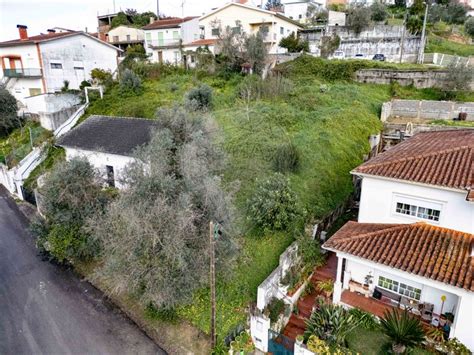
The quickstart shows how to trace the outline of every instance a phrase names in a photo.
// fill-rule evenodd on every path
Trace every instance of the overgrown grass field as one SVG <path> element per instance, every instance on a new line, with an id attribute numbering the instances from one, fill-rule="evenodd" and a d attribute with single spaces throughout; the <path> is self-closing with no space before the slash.
<path id="1" fill-rule="evenodd" d="M 256 181 L 268 177 L 273 171 L 272 159 L 279 145 L 291 143 L 297 148 L 300 156 L 300 165 L 297 171 L 288 174 L 292 187 L 297 193 L 308 214 L 308 219 L 315 219 L 325 214 L 342 202 L 352 192 L 352 179 L 349 171 L 362 162 L 363 155 L 368 152 L 368 136 L 381 130 L 379 118 L 382 103 L 393 96 L 414 99 L 438 99 L 442 96 L 437 90 L 420 90 L 382 85 L 357 84 L 349 80 L 352 72 L 360 65 L 355 64 L 342 73 L 328 64 L 324 64 L 324 70 L 310 59 L 305 58 L 282 67 L 282 73 L 292 82 L 286 94 L 258 100 L 246 100 L 241 98 L 238 88 L 244 80 L 239 74 L 225 79 L 214 76 L 191 73 L 172 74 L 144 82 L 144 91 L 140 96 L 122 97 L 115 87 L 101 100 L 94 101 L 87 111 L 86 116 L 94 114 L 154 118 L 157 108 L 182 104 L 185 92 L 204 82 L 213 88 L 214 103 L 210 113 L 215 117 L 221 132 L 219 142 L 228 154 L 229 160 L 225 174 L 225 182 L 237 180 L 241 183 L 236 200 L 241 216 L 245 216 L 247 200 L 254 190 Z M 226 336 L 231 329 L 246 319 L 246 307 L 256 300 L 257 287 L 277 265 L 279 255 L 293 240 L 293 235 L 279 233 L 275 234 L 243 236 L 238 265 L 232 274 L 220 269 L 217 290 L 217 326 L 220 339 Z M 177 309 L 177 314 L 205 332 L 209 332 L 210 314 L 209 289 L 205 288 L 196 293 L 192 304 Z"/>

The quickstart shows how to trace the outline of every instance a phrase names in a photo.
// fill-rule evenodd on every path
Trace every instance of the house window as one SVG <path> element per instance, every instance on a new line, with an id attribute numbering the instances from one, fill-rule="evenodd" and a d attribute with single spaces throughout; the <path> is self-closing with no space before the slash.
<path id="1" fill-rule="evenodd" d="M 232 29 L 232 33 L 236 34 L 240 34 L 241 32 L 241 27 L 239 26 L 234 27 Z"/>
<path id="2" fill-rule="evenodd" d="M 213 28 L 211 31 L 212 36 L 219 36 L 220 32 L 219 28 Z"/>
<path id="3" fill-rule="evenodd" d="M 146 33 L 145 37 L 146 35 L 146 40 L 147 42 L 151 42 L 152 38 L 151 37 L 151 33 Z"/>
<path id="4" fill-rule="evenodd" d="M 195 63 L 195 56 L 193 55 L 191 55 L 190 58 L 191 63 Z"/>
<path id="5" fill-rule="evenodd" d="M 280 34 L 283 35 L 284 35 L 284 28 L 282 27 L 280 27 Z"/>
<path id="6" fill-rule="evenodd" d="M 174 40 L 178 40 L 179 38 L 179 32 L 177 31 L 173 31 L 173 38 Z"/>
<path id="7" fill-rule="evenodd" d="M 118 42 L 119 41 L 119 37 L 117 36 L 113 36 L 113 42 Z"/>
<path id="8" fill-rule="evenodd" d="M 115 187 L 114 169 L 113 166 L 106 165 L 107 180 L 107 184 L 111 187 Z"/>
<path id="9" fill-rule="evenodd" d="M 74 69 L 77 70 L 84 70 L 84 67 L 76 66 L 74 66 Z"/>
<path id="10" fill-rule="evenodd" d="M 126 39 L 129 43 L 131 40 L 131 36 L 130 35 L 126 35 Z"/>
<path id="11" fill-rule="evenodd" d="M 420 300 L 421 296 L 421 289 L 401 283 L 385 277 L 380 276 L 378 280 L 378 286 L 385 289 L 395 292 L 399 294 L 415 300 Z"/>
<path id="12" fill-rule="evenodd" d="M 299 16 L 299 19 L 302 19 L 302 14 L 299 14 L 298 18 Z"/>
<path id="13" fill-rule="evenodd" d="M 400 214 L 418 217 L 419 218 L 434 221 L 439 221 L 440 215 L 440 210 L 432 208 L 427 208 L 405 203 L 397 202 L 396 207 L 396 212 Z"/>
<path id="14" fill-rule="evenodd" d="M 62 69 L 62 64 L 60 63 L 52 63 L 50 64 L 51 68 L 52 69 Z"/>

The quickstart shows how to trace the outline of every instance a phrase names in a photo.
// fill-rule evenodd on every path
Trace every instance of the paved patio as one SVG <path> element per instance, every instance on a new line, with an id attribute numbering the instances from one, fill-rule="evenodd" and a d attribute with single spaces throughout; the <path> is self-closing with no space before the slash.
<path id="1" fill-rule="evenodd" d="M 356 292 L 351 292 L 348 290 L 343 290 L 341 297 L 341 302 L 353 307 L 356 307 L 373 314 L 378 317 L 382 317 L 385 311 L 390 310 L 397 305 L 392 305 L 380 300 L 370 297 L 366 297 L 363 295 Z"/>

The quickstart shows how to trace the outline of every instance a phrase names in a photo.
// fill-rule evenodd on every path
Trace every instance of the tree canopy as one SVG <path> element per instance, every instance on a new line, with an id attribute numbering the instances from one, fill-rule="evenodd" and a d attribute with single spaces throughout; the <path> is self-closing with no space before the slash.
<path id="1" fill-rule="evenodd" d="M 10 130 L 20 126 L 21 122 L 17 116 L 17 112 L 18 108 L 17 106 L 17 102 L 14 96 L 10 94 L 10 92 L 4 88 L 5 87 L 0 86 L 0 137 L 8 134 Z"/>
<path id="2" fill-rule="evenodd" d="M 97 274 L 110 280 L 115 287 L 114 291 L 126 290 L 136 295 L 146 305 L 150 303 L 158 307 L 169 308 L 190 300 L 193 292 L 208 280 L 209 254 L 209 224 L 211 220 L 220 223 L 224 232 L 216 242 L 217 261 L 222 264 L 231 263 L 235 250 L 233 226 L 234 214 L 230 194 L 223 190 L 220 175 L 224 158 L 223 154 L 213 143 L 212 131 L 217 129 L 205 116 L 191 114 L 179 108 L 159 110 L 157 114 L 161 126 L 153 135 L 150 143 L 136 152 L 136 162 L 131 164 L 126 171 L 124 181 L 127 187 L 116 200 L 111 203 L 105 215 L 91 222 L 91 229 L 102 245 L 104 264 Z"/>

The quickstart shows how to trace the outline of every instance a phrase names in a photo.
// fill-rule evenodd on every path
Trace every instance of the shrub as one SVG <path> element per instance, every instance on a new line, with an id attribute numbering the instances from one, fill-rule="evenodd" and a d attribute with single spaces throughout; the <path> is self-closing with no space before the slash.
<path id="1" fill-rule="evenodd" d="M 375 330 L 379 327 L 379 323 L 376 317 L 372 314 L 364 311 L 358 308 L 353 308 L 349 310 L 349 312 L 359 324 L 363 327 L 368 330 Z"/>
<path id="2" fill-rule="evenodd" d="M 134 94 L 140 94 L 142 91 L 142 82 L 140 78 L 132 71 L 129 69 L 125 69 L 120 78 L 120 89 L 121 93 L 125 93 L 125 94 L 129 93 Z"/>
<path id="3" fill-rule="evenodd" d="M 464 28 L 465 32 L 472 38 L 474 39 L 474 17 L 470 17 L 465 21 Z"/>
<path id="4" fill-rule="evenodd" d="M 474 77 L 474 72 L 470 66 L 464 65 L 457 65 L 455 60 L 448 64 L 447 68 L 446 80 L 445 85 L 445 89 L 449 91 L 460 91 L 469 90 L 471 82 Z"/>
<path id="5" fill-rule="evenodd" d="M 271 322 L 271 323 L 275 323 L 278 319 L 281 313 L 284 311 L 285 307 L 285 303 L 283 300 L 273 297 L 267 305 L 264 311 L 265 314 L 267 314 Z"/>
<path id="6" fill-rule="evenodd" d="M 374 1 L 370 7 L 371 16 L 371 20 L 378 22 L 380 22 L 385 21 L 388 15 L 387 8 L 387 6 L 383 3 L 378 1 Z"/>
<path id="7" fill-rule="evenodd" d="M 463 344 L 456 338 L 452 338 L 447 341 L 444 343 L 447 353 L 449 354 L 468 355 L 473 353 Z"/>
<path id="8" fill-rule="evenodd" d="M 248 219 L 254 223 L 257 227 L 270 230 L 284 230 L 295 224 L 301 216 L 302 212 L 299 206 L 295 192 L 290 188 L 288 179 L 282 173 L 275 173 L 267 179 L 258 183 L 253 197 L 248 200 Z"/>
<path id="9" fill-rule="evenodd" d="M 282 173 L 292 172 L 296 172 L 299 168 L 300 160 L 299 152 L 296 146 L 291 143 L 283 144 L 277 147 L 276 151 L 273 158 L 273 167 L 274 171 Z"/>
<path id="10" fill-rule="evenodd" d="M 109 71 L 104 70 L 99 68 L 93 68 L 91 72 L 91 77 L 93 81 L 94 82 L 99 85 L 102 85 L 108 88 L 112 86 L 114 82 L 113 80 L 112 73 Z"/>
<path id="11" fill-rule="evenodd" d="M 327 58 L 334 53 L 339 46 L 340 44 L 340 37 L 336 34 L 334 34 L 330 36 L 321 36 L 320 54 L 322 58 Z"/>
<path id="12" fill-rule="evenodd" d="M 190 107 L 196 109 L 202 110 L 206 110 L 210 108 L 212 104 L 212 89 L 206 84 L 202 84 L 197 87 L 190 90 L 186 95 L 186 104 Z"/>
<path id="13" fill-rule="evenodd" d="M 285 48 L 287 49 L 289 53 L 295 53 L 303 51 L 308 52 L 309 52 L 309 45 L 307 41 L 304 41 L 297 37 L 294 32 L 293 32 L 286 37 L 285 37 L 280 40 L 279 45 L 280 47 Z"/>
<path id="14" fill-rule="evenodd" d="M 320 339 L 327 341 L 331 344 L 344 345 L 347 334 L 351 332 L 358 324 L 352 315 L 340 305 L 328 304 L 322 304 L 317 311 L 313 312 L 310 317 L 306 322 L 307 326 L 305 333 L 305 337 L 308 338 L 312 335 L 316 336 Z"/>
<path id="15" fill-rule="evenodd" d="M 4 88 L 5 87 L 0 86 L 0 137 L 8 134 L 12 130 L 16 128 L 21 126 L 21 120 L 17 116 L 17 112 L 18 108 L 17 106 L 17 102 L 14 96 L 10 94 L 10 92 Z"/>
<path id="16" fill-rule="evenodd" d="M 164 307 L 160 308 L 155 307 L 152 303 L 149 303 L 147 307 L 145 309 L 145 314 L 148 318 L 163 321 L 175 323 L 179 318 L 178 315 L 175 309 L 173 308 L 168 308 Z"/>
<path id="17" fill-rule="evenodd" d="M 425 338 L 422 326 L 419 320 L 411 315 L 406 311 L 401 312 L 393 308 L 391 311 L 386 311 L 380 322 L 382 331 L 391 339 L 392 345 L 392 350 L 396 353 L 402 354 L 407 348 L 412 348 L 420 344 Z"/>
<path id="18" fill-rule="evenodd" d="M 347 17 L 347 25 L 350 26 L 355 33 L 358 34 L 363 31 L 366 27 L 370 25 L 371 13 L 370 8 L 364 5 L 356 3 L 350 6 L 348 10 Z"/>
<path id="19" fill-rule="evenodd" d="M 90 87 L 91 85 L 91 83 L 89 81 L 83 80 L 80 85 L 79 88 L 81 90 L 82 90 L 86 87 Z"/>
<path id="20" fill-rule="evenodd" d="M 98 250 L 98 245 L 89 234 L 84 226 L 89 217 L 99 215 L 103 212 L 109 200 L 108 194 L 102 190 L 99 178 L 87 160 L 76 158 L 58 165 L 46 176 L 43 186 L 39 190 L 42 197 L 42 211 L 45 217 L 44 225 L 35 225 L 33 230 L 38 237 L 37 244 L 39 248 L 50 253 L 52 257 L 61 262 L 79 259 L 87 259 L 95 255 Z"/>

